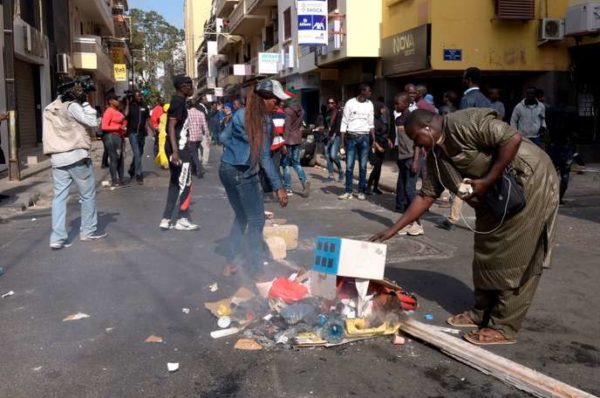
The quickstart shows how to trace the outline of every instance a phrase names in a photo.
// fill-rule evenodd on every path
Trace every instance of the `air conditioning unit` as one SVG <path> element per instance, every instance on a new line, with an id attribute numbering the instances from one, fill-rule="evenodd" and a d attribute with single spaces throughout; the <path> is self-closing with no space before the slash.
<path id="1" fill-rule="evenodd" d="M 555 41 L 564 39 L 564 21 L 561 19 L 545 18 L 540 20 L 539 39 L 541 41 Z"/>
<path id="2" fill-rule="evenodd" d="M 600 31 L 600 2 L 590 2 L 569 7 L 567 11 L 565 26 L 565 36 L 576 36 L 596 33 Z"/>
<path id="3" fill-rule="evenodd" d="M 57 73 L 62 74 L 69 74 L 71 67 L 71 62 L 70 57 L 68 54 L 64 53 L 61 53 L 57 54 Z"/>

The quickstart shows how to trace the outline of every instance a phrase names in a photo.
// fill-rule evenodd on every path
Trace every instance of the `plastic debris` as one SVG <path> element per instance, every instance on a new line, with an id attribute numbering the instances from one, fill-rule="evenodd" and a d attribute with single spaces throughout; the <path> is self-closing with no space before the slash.
<path id="1" fill-rule="evenodd" d="M 153 335 L 151 335 L 143 342 L 148 343 L 162 343 L 164 342 L 162 337 Z"/>
<path id="2" fill-rule="evenodd" d="M 30 220 L 33 222 L 37 221 L 37 217 L 36 219 L 35 217 Z"/>
<path id="3" fill-rule="evenodd" d="M 91 317 L 87 314 L 79 312 L 80 313 L 77 313 L 70 315 L 63 319 L 63 322 L 68 321 L 72 321 L 79 320 L 87 318 L 89 318 Z"/>
<path id="4" fill-rule="evenodd" d="M 263 346 L 261 345 L 253 339 L 249 339 L 243 338 L 238 340 L 234 346 L 235 349 L 244 350 L 262 350 Z"/>
<path id="5" fill-rule="evenodd" d="M 332 318 L 322 327 L 321 337 L 325 340 L 330 343 L 336 344 L 341 342 L 344 338 L 344 326 L 343 322 L 339 319 Z"/>
<path id="6" fill-rule="evenodd" d="M 396 345 L 403 345 L 406 343 L 406 339 L 402 336 L 396 335 L 394 337 L 393 344 Z"/>
<path id="7" fill-rule="evenodd" d="M 188 308 L 182 308 L 182 312 L 185 314 L 189 314 L 190 313 L 190 309 Z"/>
<path id="8" fill-rule="evenodd" d="M 169 372 L 176 372 L 179 368 L 179 363 L 167 363 L 167 367 Z"/>
<path id="9" fill-rule="evenodd" d="M 213 339 L 216 339 L 224 337 L 233 335 L 239 333 L 240 329 L 236 327 L 232 327 L 227 329 L 217 330 L 210 333 L 210 334 Z"/>
<path id="10" fill-rule="evenodd" d="M 4 299 L 5 298 L 12 296 L 16 293 L 15 292 L 11 290 L 12 291 L 10 291 L 6 293 L 1 296 L 0 297 Z"/>
<path id="11" fill-rule="evenodd" d="M 210 291 L 210 292 L 214 292 L 218 291 L 218 283 L 215 283 L 208 286 L 208 287 Z"/>
<path id="12" fill-rule="evenodd" d="M 269 298 L 275 299 L 280 298 L 284 300 L 288 304 L 290 304 L 301 300 L 307 296 L 308 292 L 308 288 L 305 286 L 296 282 L 291 281 L 287 278 L 282 277 L 275 280 L 269 292 Z"/>
<path id="13" fill-rule="evenodd" d="M 424 315 L 424 319 L 428 320 L 430 321 L 434 319 L 434 318 L 433 314 L 429 313 L 428 313 Z"/>
<path id="14" fill-rule="evenodd" d="M 224 329 L 228 328 L 231 324 L 232 322 L 231 318 L 228 316 L 223 316 L 218 319 L 217 324 L 220 327 L 218 328 Z"/>
<path id="15" fill-rule="evenodd" d="M 302 321 L 310 325 L 314 325 L 318 323 L 318 309 L 314 306 L 310 304 L 303 302 L 299 302 L 286 307 L 281 310 L 281 315 L 285 322 L 290 325 L 294 325 Z"/>
<path id="16" fill-rule="evenodd" d="M 104 187 L 110 187 L 111 184 L 110 183 L 108 180 L 104 180 L 101 182 L 101 186 Z"/>

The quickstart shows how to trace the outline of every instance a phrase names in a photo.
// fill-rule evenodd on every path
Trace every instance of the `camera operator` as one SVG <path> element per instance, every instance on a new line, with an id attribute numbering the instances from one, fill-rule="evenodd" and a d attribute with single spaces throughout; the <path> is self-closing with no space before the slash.
<path id="1" fill-rule="evenodd" d="M 51 157 L 54 195 L 52 205 L 52 233 L 50 239 L 50 248 L 57 250 L 70 246 L 66 229 L 66 214 L 69 189 L 74 182 L 78 187 L 81 206 L 81 218 L 80 241 L 93 241 L 104 238 L 107 234 L 97 232 L 97 218 L 95 181 L 90 153 L 92 142 L 90 134 L 100 125 L 96 110 L 87 101 L 88 93 L 95 90 L 93 82 L 87 77 L 81 77 L 76 80 L 62 85 L 58 88 L 59 94 L 56 100 L 45 108 L 43 118 L 43 149 L 45 154 Z"/>
<path id="2" fill-rule="evenodd" d="M 144 151 L 145 141 L 147 134 L 153 135 L 153 130 L 150 121 L 150 113 L 149 109 L 145 103 L 141 91 L 135 90 L 132 95 L 127 96 L 124 114 L 127 120 L 127 132 L 132 150 L 133 155 L 133 159 L 129 169 L 129 174 L 131 178 L 135 177 L 138 184 L 143 186 L 143 179 L 142 160 Z"/>

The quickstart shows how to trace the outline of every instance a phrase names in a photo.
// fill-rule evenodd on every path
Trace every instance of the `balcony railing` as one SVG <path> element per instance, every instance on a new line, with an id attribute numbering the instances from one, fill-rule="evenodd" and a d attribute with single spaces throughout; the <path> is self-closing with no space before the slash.
<path id="1" fill-rule="evenodd" d="M 230 31 L 233 31 L 239 24 L 244 17 L 245 16 L 246 6 L 246 0 L 241 0 L 231 14 L 229 20 L 229 27 Z"/>
<path id="2" fill-rule="evenodd" d="M 102 44 L 101 38 L 97 36 L 82 36 L 74 38 L 73 55 L 73 66 L 77 69 L 91 71 L 99 74 L 101 78 L 108 80 L 112 80 L 113 70 L 113 63 Z"/>
<path id="3" fill-rule="evenodd" d="M 130 25 L 130 17 L 123 15 L 117 15 L 119 14 L 113 16 L 115 28 L 115 37 L 129 39 L 131 34 Z"/>
<path id="4" fill-rule="evenodd" d="M 85 16 L 92 21 L 103 27 L 103 31 L 101 34 L 105 35 L 107 33 L 114 34 L 114 25 L 112 9 L 106 0 L 74 0 L 76 6 L 81 14 Z"/>
<path id="5" fill-rule="evenodd" d="M 216 2 L 215 11 L 215 15 L 219 18 L 226 18 L 230 15 L 234 8 L 239 2 L 239 0 L 217 0 Z"/>

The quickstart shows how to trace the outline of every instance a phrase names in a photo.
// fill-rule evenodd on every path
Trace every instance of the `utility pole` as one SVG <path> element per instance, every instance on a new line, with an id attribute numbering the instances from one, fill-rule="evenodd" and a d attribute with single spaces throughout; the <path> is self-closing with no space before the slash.
<path id="1" fill-rule="evenodd" d="M 14 64 L 14 41 L 13 26 L 14 0 L 3 0 L 4 36 L 4 64 L 5 80 L 6 106 L 9 117 L 9 180 L 20 180 L 20 164 L 18 148 L 17 125 L 16 98 L 16 86 Z"/>

